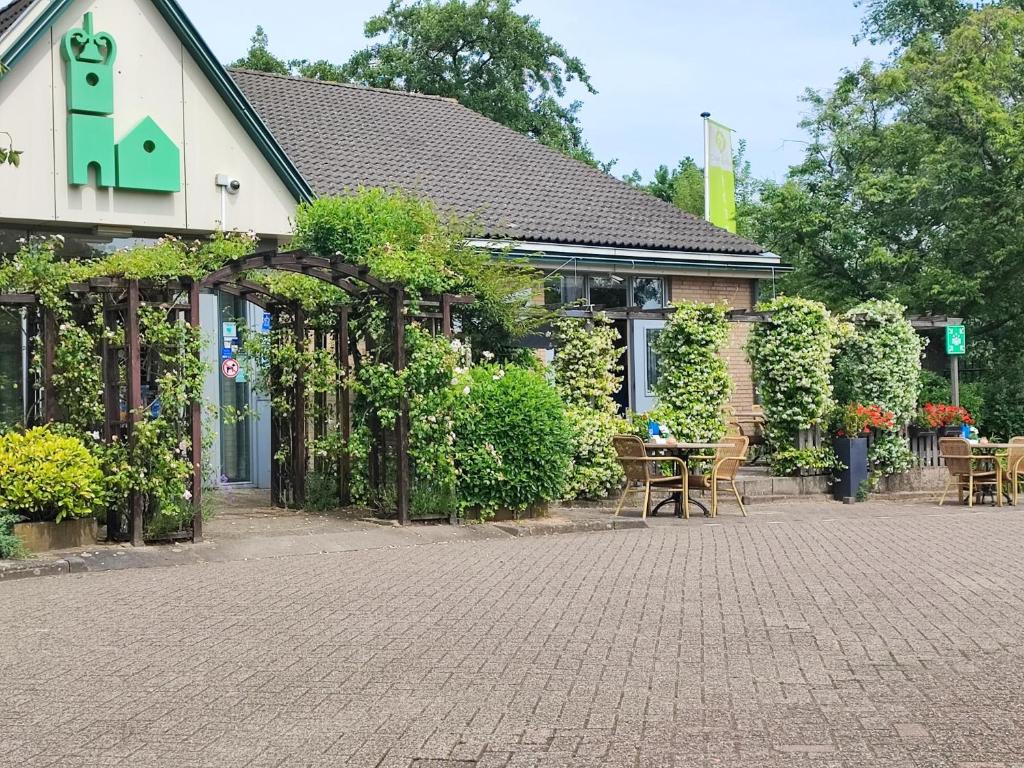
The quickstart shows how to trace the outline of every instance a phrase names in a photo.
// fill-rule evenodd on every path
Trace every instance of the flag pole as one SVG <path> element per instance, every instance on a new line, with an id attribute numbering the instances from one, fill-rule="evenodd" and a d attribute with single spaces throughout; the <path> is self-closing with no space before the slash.
<path id="1" fill-rule="evenodd" d="M 704 167 L 703 171 L 704 185 L 704 216 L 705 220 L 710 221 L 710 177 L 709 171 L 710 161 L 710 145 L 709 124 L 710 112 L 705 111 L 699 115 L 703 118 L 704 128 Z"/>

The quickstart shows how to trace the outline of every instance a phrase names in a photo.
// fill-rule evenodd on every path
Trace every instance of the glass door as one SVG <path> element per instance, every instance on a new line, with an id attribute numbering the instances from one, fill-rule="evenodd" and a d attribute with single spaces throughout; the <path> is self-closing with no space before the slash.
<path id="1" fill-rule="evenodd" d="M 219 364 L 218 377 L 220 408 L 220 419 L 221 483 L 247 483 L 252 481 L 251 440 L 251 428 L 249 410 L 250 386 L 238 361 L 238 352 L 241 342 L 242 325 L 246 316 L 246 302 L 238 297 L 220 293 L 218 297 L 219 335 Z"/>

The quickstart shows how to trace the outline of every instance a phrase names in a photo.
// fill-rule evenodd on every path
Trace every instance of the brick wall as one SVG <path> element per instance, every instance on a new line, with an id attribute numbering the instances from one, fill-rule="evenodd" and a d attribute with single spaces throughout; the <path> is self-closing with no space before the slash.
<path id="1" fill-rule="evenodd" d="M 691 277 L 674 276 L 670 282 L 670 301 L 686 300 L 709 303 L 725 301 L 731 309 L 752 309 L 753 280 L 743 278 Z M 754 403 L 754 389 L 751 367 L 746 357 L 745 346 L 752 326 L 748 323 L 730 322 L 729 339 L 721 354 L 728 366 L 734 385 L 730 403 L 738 411 L 750 410 Z"/>

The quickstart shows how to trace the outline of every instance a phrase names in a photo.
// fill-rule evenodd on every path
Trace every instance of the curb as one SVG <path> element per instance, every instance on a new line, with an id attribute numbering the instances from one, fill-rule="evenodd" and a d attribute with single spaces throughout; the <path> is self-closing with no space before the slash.
<path id="1" fill-rule="evenodd" d="M 40 563 L 36 563 L 30 560 L 22 561 L 13 561 L 9 563 L 0 563 L 0 582 L 43 576 L 63 575 L 71 572 L 71 567 L 68 558 Z"/>
<path id="2" fill-rule="evenodd" d="M 542 523 L 502 522 L 490 524 L 495 528 L 514 537 L 539 536 L 561 534 L 633 529 L 645 529 L 649 527 L 643 519 L 616 518 L 611 520 L 575 521 L 546 524 Z"/>

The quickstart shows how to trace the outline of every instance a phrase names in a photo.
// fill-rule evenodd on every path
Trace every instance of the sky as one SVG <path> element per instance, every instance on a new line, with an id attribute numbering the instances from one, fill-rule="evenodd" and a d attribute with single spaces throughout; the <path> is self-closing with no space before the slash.
<path id="1" fill-rule="evenodd" d="M 804 134 L 797 125 L 807 110 L 800 99 L 806 87 L 829 88 L 843 68 L 857 67 L 865 58 L 881 59 L 881 53 L 867 44 L 853 45 L 861 14 L 851 0 L 529 0 L 522 0 L 518 9 L 539 19 L 542 30 L 563 44 L 570 54 L 582 59 L 598 92 L 595 96 L 580 89 L 571 93 L 583 101 L 581 119 L 585 136 L 599 160 L 619 159 L 612 172 L 620 176 L 637 168 L 646 179 L 659 164 L 673 165 L 686 155 L 702 158 L 703 136 L 700 113 L 704 111 L 735 130 L 735 138 L 745 139 L 755 176 L 782 180 L 788 167 L 802 159 Z M 180 0 L 183 7 L 217 56 L 226 63 L 244 54 L 257 23 L 263 25 L 270 38 L 270 48 L 278 57 L 344 61 L 353 51 L 366 45 L 362 30 L 364 21 L 387 6 L 384 0 Z"/>

